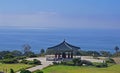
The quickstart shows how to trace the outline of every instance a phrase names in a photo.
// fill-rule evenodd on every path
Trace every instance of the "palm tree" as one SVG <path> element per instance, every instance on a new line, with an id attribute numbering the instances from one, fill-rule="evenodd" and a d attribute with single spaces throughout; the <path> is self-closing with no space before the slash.
<path id="1" fill-rule="evenodd" d="M 117 45 L 114 49 L 116 52 L 117 53 L 119 49 L 119 47 Z"/>

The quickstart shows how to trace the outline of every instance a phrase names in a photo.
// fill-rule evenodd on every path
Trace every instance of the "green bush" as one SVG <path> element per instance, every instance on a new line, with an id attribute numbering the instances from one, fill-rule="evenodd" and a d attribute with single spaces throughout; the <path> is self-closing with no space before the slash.
<path id="1" fill-rule="evenodd" d="M 15 57 L 15 59 L 20 60 L 26 59 L 26 56 L 17 56 L 19 57 Z"/>
<path id="2" fill-rule="evenodd" d="M 115 63 L 115 61 L 113 59 L 109 58 L 110 59 L 106 59 L 106 63 Z"/>
<path id="3" fill-rule="evenodd" d="M 23 60 L 19 63 L 28 64 L 34 64 L 33 61 L 25 60 Z"/>
<path id="4" fill-rule="evenodd" d="M 33 65 L 31 64 L 37 65 L 41 65 L 41 61 L 40 61 L 36 59 L 32 60 L 34 61 L 24 60 L 23 60 L 19 63 L 29 64 Z"/>
<path id="5" fill-rule="evenodd" d="M 60 63 L 56 62 L 52 62 L 54 66 L 55 65 L 58 65 Z"/>
<path id="6" fill-rule="evenodd" d="M 84 64 L 88 66 L 93 65 L 93 63 L 89 61 L 85 60 L 81 60 L 80 64 L 81 63 L 82 66 Z"/>
<path id="7" fill-rule="evenodd" d="M 63 65 L 67 65 L 67 62 L 63 61 L 61 61 L 62 66 Z"/>
<path id="8" fill-rule="evenodd" d="M 33 73 L 28 70 L 23 69 L 19 72 L 22 73 Z"/>
<path id="9" fill-rule="evenodd" d="M 32 61 L 27 61 L 27 64 L 33 65 L 35 63 Z"/>
<path id="10" fill-rule="evenodd" d="M 106 63 L 96 63 L 95 66 L 99 68 L 109 67 L 108 66 L 108 64 Z"/>
<path id="11" fill-rule="evenodd" d="M 27 57 L 34 58 L 32 57 L 37 57 L 37 55 L 35 54 L 31 54 Z"/>
<path id="12" fill-rule="evenodd" d="M 3 63 L 8 64 L 18 63 L 19 62 L 15 59 L 4 59 L 0 61 Z"/>
<path id="13" fill-rule="evenodd" d="M 43 71 L 39 70 L 38 70 L 34 73 L 43 73 Z"/>
<path id="14" fill-rule="evenodd" d="M 10 69 L 10 73 L 15 73 L 13 69 Z"/>
<path id="15" fill-rule="evenodd" d="M 19 63 L 28 64 L 29 61 L 28 60 L 24 60 L 24 59 Z"/>
<path id="16" fill-rule="evenodd" d="M 37 65 L 41 65 L 41 61 L 40 61 L 36 59 L 35 60 L 34 58 L 33 63 Z"/>
<path id="17" fill-rule="evenodd" d="M 114 52 L 113 57 L 120 57 L 120 51 L 119 51 L 115 53 Z"/>
<path id="18" fill-rule="evenodd" d="M 16 56 L 14 56 L 11 54 L 6 54 L 4 57 L 4 59 L 11 59 L 15 57 Z"/>
<path id="19" fill-rule="evenodd" d="M 75 58 L 71 61 L 73 61 L 74 65 L 78 66 L 79 64 L 80 66 L 81 58 Z"/>

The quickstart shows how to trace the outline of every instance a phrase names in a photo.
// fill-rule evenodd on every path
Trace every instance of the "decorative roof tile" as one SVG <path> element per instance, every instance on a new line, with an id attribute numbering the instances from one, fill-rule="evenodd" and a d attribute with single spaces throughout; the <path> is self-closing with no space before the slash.
<path id="1" fill-rule="evenodd" d="M 77 50 L 81 48 L 79 47 L 77 47 L 72 45 L 68 43 L 64 40 L 63 42 L 55 46 L 47 48 L 49 49 L 62 50 Z"/>

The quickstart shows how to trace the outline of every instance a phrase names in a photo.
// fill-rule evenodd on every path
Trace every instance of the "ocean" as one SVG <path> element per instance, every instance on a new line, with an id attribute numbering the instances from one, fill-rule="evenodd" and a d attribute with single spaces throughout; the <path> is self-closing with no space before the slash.
<path id="1" fill-rule="evenodd" d="M 109 30 L 105 29 L 0 29 L 0 51 L 7 50 L 11 51 L 14 50 L 18 50 L 23 51 L 23 45 L 25 44 L 29 44 L 31 46 L 31 50 L 36 53 L 39 53 L 42 48 L 44 49 L 48 49 L 46 48 L 54 46 L 60 43 L 65 39 L 67 42 L 71 44 L 80 47 L 82 51 L 83 50 L 90 51 L 88 50 L 97 51 L 108 51 L 113 53 L 114 52 L 114 47 L 116 46 L 120 47 L 120 34 L 119 30 L 115 30 L 113 29 Z"/>

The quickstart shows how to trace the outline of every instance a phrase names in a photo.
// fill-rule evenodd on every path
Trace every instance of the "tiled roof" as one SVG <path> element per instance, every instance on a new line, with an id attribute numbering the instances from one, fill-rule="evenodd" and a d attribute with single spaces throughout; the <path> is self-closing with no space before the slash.
<path id="1" fill-rule="evenodd" d="M 49 49 L 62 50 L 77 50 L 81 48 L 79 47 L 77 47 L 72 45 L 68 43 L 64 40 L 63 42 L 55 46 L 47 48 Z"/>

